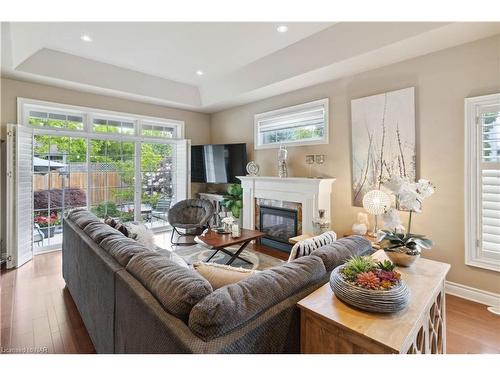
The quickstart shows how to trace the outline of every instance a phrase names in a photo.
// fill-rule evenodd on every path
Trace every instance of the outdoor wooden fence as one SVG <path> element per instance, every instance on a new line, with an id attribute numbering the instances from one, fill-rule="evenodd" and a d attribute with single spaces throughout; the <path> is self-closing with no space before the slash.
<path id="1" fill-rule="evenodd" d="M 121 178 L 117 172 L 92 172 L 90 182 L 91 184 L 90 189 L 86 189 L 88 183 L 87 178 L 88 174 L 84 172 L 77 172 L 71 173 L 67 176 L 62 175 L 58 172 L 54 171 L 43 175 L 41 174 L 34 174 L 33 179 L 33 187 L 34 191 L 53 189 L 72 188 L 78 188 L 84 190 L 92 203 L 98 203 L 112 200 L 111 194 L 106 195 L 106 190 L 121 187 Z"/>

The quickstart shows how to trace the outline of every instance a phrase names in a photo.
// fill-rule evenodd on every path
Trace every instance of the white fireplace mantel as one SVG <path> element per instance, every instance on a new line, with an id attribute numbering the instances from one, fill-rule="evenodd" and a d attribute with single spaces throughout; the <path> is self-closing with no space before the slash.
<path id="1" fill-rule="evenodd" d="M 312 221 L 314 216 L 317 215 L 318 209 L 325 209 L 326 217 L 330 218 L 332 184 L 335 182 L 335 178 L 325 178 L 321 179 L 317 178 L 293 177 L 283 178 L 267 176 L 236 176 L 242 182 L 243 194 L 243 227 L 247 229 L 255 229 L 255 198 L 276 200 L 300 203 L 302 206 L 302 229 L 303 233 L 313 233 Z"/>

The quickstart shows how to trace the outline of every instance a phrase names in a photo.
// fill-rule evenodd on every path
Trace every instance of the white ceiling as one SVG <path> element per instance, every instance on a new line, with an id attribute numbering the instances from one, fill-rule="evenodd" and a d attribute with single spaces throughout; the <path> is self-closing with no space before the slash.
<path id="1" fill-rule="evenodd" d="M 109 94 L 149 102 L 210 112 L 366 70 L 495 34 L 500 32 L 500 23 L 285 23 L 290 29 L 285 33 L 278 33 L 275 28 L 281 23 L 167 23 L 122 22 L 84 23 L 2 23 L 2 71 L 4 75 L 93 92 Z M 82 34 L 90 35 L 93 41 L 89 43 L 79 40 Z M 197 76 L 196 70 L 203 70 L 204 76 Z"/>

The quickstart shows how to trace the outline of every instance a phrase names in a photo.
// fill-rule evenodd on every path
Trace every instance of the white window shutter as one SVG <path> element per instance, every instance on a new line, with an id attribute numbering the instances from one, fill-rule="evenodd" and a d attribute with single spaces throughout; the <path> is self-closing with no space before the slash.
<path id="1" fill-rule="evenodd" d="M 174 144 L 176 144 L 175 153 L 175 189 L 175 203 L 185 199 L 190 198 L 191 193 L 190 185 L 190 176 L 191 174 L 190 169 L 191 165 L 190 156 L 191 144 L 190 140 L 179 140 Z"/>
<path id="2" fill-rule="evenodd" d="M 500 271 L 500 93 L 465 99 L 465 163 L 465 226 L 465 264 L 496 271 Z"/>
<path id="3" fill-rule="evenodd" d="M 33 258 L 33 184 L 32 180 L 33 176 L 33 132 L 31 128 L 20 125 L 8 124 L 7 153 L 7 161 L 8 167 L 7 176 L 8 180 L 7 187 L 7 217 L 12 218 L 7 223 L 7 254 L 8 258 L 7 265 L 8 268 L 19 267 Z"/>
<path id="4" fill-rule="evenodd" d="M 479 156 L 481 160 L 479 167 L 481 171 L 481 197 L 481 241 L 482 251 L 486 257 L 500 261 L 500 103 L 497 105 L 485 105 L 480 107 L 478 112 L 478 131 L 480 138 L 480 144 L 481 152 Z"/>

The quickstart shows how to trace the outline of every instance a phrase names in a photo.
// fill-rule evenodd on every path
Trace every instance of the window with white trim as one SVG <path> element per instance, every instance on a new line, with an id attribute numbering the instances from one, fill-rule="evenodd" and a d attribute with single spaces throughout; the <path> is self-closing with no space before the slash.
<path id="1" fill-rule="evenodd" d="M 142 135 L 145 136 L 153 137 L 176 138 L 176 127 L 175 123 L 171 123 L 165 122 L 162 123 L 149 121 L 142 121 Z"/>
<path id="2" fill-rule="evenodd" d="M 84 121 L 85 117 L 82 111 L 63 111 L 55 109 L 55 108 L 33 105 L 25 108 L 25 116 L 29 125 L 48 128 L 57 128 L 71 130 L 84 130 Z"/>
<path id="3" fill-rule="evenodd" d="M 281 145 L 294 146 L 317 144 L 328 144 L 328 107 L 329 99 L 324 99 L 293 106 L 258 114 L 254 116 L 255 136 L 255 149 L 276 148 Z"/>
<path id="4" fill-rule="evenodd" d="M 19 122 L 37 128 L 73 131 L 82 131 L 98 133 L 117 134 L 135 136 L 158 138 L 179 139 L 184 137 L 184 122 L 179 120 L 158 118 L 103 110 L 28 99 L 19 98 L 21 104 L 18 113 Z"/>
<path id="5" fill-rule="evenodd" d="M 500 271 L 500 94 L 489 95 L 465 99 L 465 106 L 466 132 L 465 136 L 466 164 L 465 176 L 466 182 L 466 213 L 465 217 L 466 227 L 466 264 L 492 270 Z"/>

